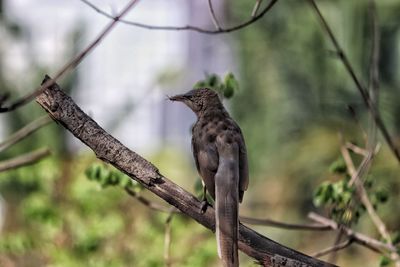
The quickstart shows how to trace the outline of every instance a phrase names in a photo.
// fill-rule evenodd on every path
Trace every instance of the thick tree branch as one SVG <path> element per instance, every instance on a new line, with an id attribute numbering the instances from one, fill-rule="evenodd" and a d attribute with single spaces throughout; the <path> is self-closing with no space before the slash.
<path id="1" fill-rule="evenodd" d="M 215 217 L 213 208 L 209 207 L 205 213 L 201 213 L 201 202 L 191 194 L 186 191 L 159 173 L 158 169 L 152 164 L 134 152 L 125 147 L 117 140 L 109 134 L 79 108 L 70 97 L 65 94 L 60 89 L 56 83 L 50 88 L 46 89 L 43 93 L 36 98 L 37 102 L 49 113 L 51 117 L 63 126 L 84 143 L 91 149 L 92 149 L 98 158 L 112 165 L 143 185 L 147 189 L 195 220 L 199 223 L 213 231 L 215 230 Z M 261 264 L 266 266 L 335 266 L 313 258 L 279 244 L 267 238 L 247 227 L 241 224 L 239 228 L 239 247 L 241 251 L 254 258 Z M 46 77 L 45 82 L 50 78 Z"/>
<path id="2" fill-rule="evenodd" d="M 227 33 L 239 30 L 248 26 L 252 24 L 262 18 L 275 4 L 279 0 L 271 0 L 269 4 L 259 13 L 248 20 L 244 22 L 228 28 L 213 30 L 206 29 L 199 27 L 190 25 L 182 26 L 167 26 L 151 25 L 132 21 L 124 20 L 118 20 L 122 23 L 133 26 L 143 28 L 150 30 L 160 30 L 177 31 L 188 30 L 206 34 L 220 34 Z M 100 14 L 108 18 L 113 19 L 113 16 L 102 10 L 87 0 L 79 0 L 87 5 Z"/>
<path id="3" fill-rule="evenodd" d="M 21 155 L 11 159 L 0 162 L 0 172 L 1 172 L 33 164 L 47 156 L 51 154 L 50 150 L 47 148 L 43 148 L 38 150 Z"/>

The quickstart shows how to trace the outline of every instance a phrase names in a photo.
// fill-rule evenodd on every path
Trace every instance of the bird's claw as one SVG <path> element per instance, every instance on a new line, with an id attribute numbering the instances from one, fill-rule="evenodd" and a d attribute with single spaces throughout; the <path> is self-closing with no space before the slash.
<path id="1" fill-rule="evenodd" d="M 208 206 L 211 206 L 208 202 L 207 200 L 203 200 L 201 203 L 201 210 L 200 208 L 201 214 L 204 214 L 206 211 Z"/>

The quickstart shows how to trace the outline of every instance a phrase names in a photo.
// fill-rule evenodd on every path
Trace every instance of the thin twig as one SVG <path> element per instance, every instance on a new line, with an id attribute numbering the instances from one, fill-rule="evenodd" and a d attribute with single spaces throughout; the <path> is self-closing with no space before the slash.
<path id="1" fill-rule="evenodd" d="M 125 190 L 128 194 L 136 199 L 141 203 L 149 208 L 157 211 L 170 213 L 172 212 L 176 213 L 180 213 L 180 211 L 179 210 L 175 208 L 175 209 L 171 211 L 171 209 L 169 208 L 154 202 L 152 202 L 149 200 L 143 197 L 138 193 L 131 189 L 127 187 Z"/>
<path id="2" fill-rule="evenodd" d="M 369 94 L 371 98 L 371 101 L 375 107 L 379 108 L 379 71 L 380 45 L 380 33 L 378 25 L 378 18 L 376 12 L 376 8 L 374 0 L 369 0 L 369 12 L 372 41 L 371 44 L 370 65 L 369 70 Z M 367 149 L 372 150 L 375 148 L 377 141 L 377 129 L 376 124 L 372 116 L 369 122 L 369 139 L 367 145 Z"/>
<path id="3" fill-rule="evenodd" d="M 389 147 L 400 164 L 400 152 L 389 133 L 376 107 L 372 101 L 367 90 L 356 75 L 354 70 L 351 64 L 343 50 L 340 46 L 330 27 L 323 16 L 319 9 L 314 0 L 309 0 L 310 3 L 320 20 L 322 26 L 325 31 L 328 35 L 334 46 L 337 54 L 344 65 L 347 71 L 351 77 L 363 99 L 364 103 L 369 110 Z"/>
<path id="4" fill-rule="evenodd" d="M 213 0 L 208 0 L 208 2 L 209 12 L 212 19 L 214 25 L 217 30 L 219 31 L 223 30 L 218 21 L 213 8 L 212 1 Z"/>
<path id="5" fill-rule="evenodd" d="M 263 0 L 257 0 L 254 6 L 251 16 L 254 17 L 256 16 L 261 4 L 261 1 Z"/>
<path id="6" fill-rule="evenodd" d="M 168 267 L 172 266 L 172 262 L 170 253 L 171 249 L 171 222 L 175 213 L 174 208 L 171 208 L 171 210 L 166 220 L 165 227 L 164 249 L 164 258 L 165 266 Z"/>
<path id="7" fill-rule="evenodd" d="M 354 144 L 350 142 L 346 142 L 345 145 L 346 148 L 349 149 L 355 153 L 359 155 L 361 155 L 365 157 L 368 155 L 368 150 L 365 149 L 355 145 L 356 144 Z"/>
<path id="8" fill-rule="evenodd" d="M 312 254 L 313 257 L 318 258 L 333 252 L 335 252 L 343 249 L 346 248 L 352 244 L 352 239 L 347 239 L 345 241 L 328 248 L 327 248 L 316 253 Z"/>
<path id="9" fill-rule="evenodd" d="M 33 164 L 44 158 L 51 154 L 50 150 L 47 148 L 43 148 L 38 150 L 21 155 L 11 159 L 0 162 L 0 172 L 1 172 Z"/>
<path id="10" fill-rule="evenodd" d="M 0 144 L 0 152 L 1 152 L 25 138 L 36 131 L 37 130 L 50 123 L 53 120 L 47 115 L 45 115 L 41 117 L 26 125 L 22 128 L 13 134 Z"/>
<path id="11" fill-rule="evenodd" d="M 240 216 L 240 221 L 243 223 L 254 225 L 259 225 L 268 226 L 290 230 L 303 230 L 322 231 L 330 230 L 332 229 L 328 226 L 319 224 L 296 224 L 281 222 L 269 219 L 259 219 L 247 217 Z"/>
<path id="12" fill-rule="evenodd" d="M 126 20 L 120 20 L 120 22 L 125 24 L 150 30 L 160 30 L 177 31 L 188 30 L 206 34 L 220 34 L 227 33 L 239 30 L 244 28 L 252 24 L 262 18 L 275 4 L 279 0 L 271 0 L 270 2 L 259 14 L 244 22 L 231 27 L 218 30 L 212 30 L 190 25 L 182 26 L 169 26 L 151 25 L 132 21 Z M 99 8 L 87 0 L 79 0 L 84 3 L 100 14 L 108 18 L 112 19 L 112 15 L 111 15 L 104 11 Z"/>
<path id="13" fill-rule="evenodd" d="M 51 86 L 58 80 L 63 77 L 69 72 L 73 70 L 87 55 L 90 52 L 96 47 L 115 26 L 120 20 L 123 16 L 127 14 L 130 9 L 135 5 L 138 0 L 131 0 L 121 12 L 116 16 L 111 19 L 114 20 L 105 27 L 105 28 L 94 41 L 93 41 L 81 52 L 77 56 L 71 60 L 66 64 L 55 74 L 53 79 L 48 80 L 39 87 L 32 92 L 20 98 L 8 106 L 0 106 L 0 112 L 8 112 L 16 109 L 28 103 L 43 92 L 47 88 Z"/>
<path id="14" fill-rule="evenodd" d="M 390 252 L 395 252 L 397 248 L 392 245 L 384 243 L 376 239 L 370 237 L 361 233 L 353 231 L 352 229 L 346 226 L 340 225 L 343 231 L 349 238 L 353 238 L 355 243 L 356 242 L 378 253 L 382 253 L 382 249 Z M 314 221 L 323 225 L 326 225 L 330 227 L 334 230 L 338 230 L 339 226 L 336 222 L 328 218 L 322 216 L 318 214 L 312 212 L 308 214 L 308 218 Z"/>

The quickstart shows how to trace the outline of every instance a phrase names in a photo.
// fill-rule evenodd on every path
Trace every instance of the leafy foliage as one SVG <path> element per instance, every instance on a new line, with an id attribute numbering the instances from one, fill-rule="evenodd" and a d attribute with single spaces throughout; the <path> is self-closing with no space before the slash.
<path id="1" fill-rule="evenodd" d="M 203 80 L 198 81 L 194 86 L 194 88 L 200 88 L 207 87 L 214 90 L 224 97 L 228 99 L 233 97 L 235 93 L 239 90 L 239 83 L 232 72 L 228 72 L 223 79 L 218 75 L 216 74 L 206 74 L 206 78 Z"/>

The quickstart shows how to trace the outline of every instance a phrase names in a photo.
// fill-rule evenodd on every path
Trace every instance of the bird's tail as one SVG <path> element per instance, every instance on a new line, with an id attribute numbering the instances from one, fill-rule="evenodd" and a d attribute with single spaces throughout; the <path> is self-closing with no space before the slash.
<path id="1" fill-rule="evenodd" d="M 231 157 L 234 153 L 230 153 L 229 157 L 224 157 L 220 154 L 218 171 L 215 176 L 215 203 L 216 225 L 216 234 L 218 249 L 218 253 L 223 263 L 223 267 L 235 267 L 239 266 L 238 253 L 238 214 L 239 196 L 238 187 L 239 183 L 238 170 L 238 161 Z"/>

